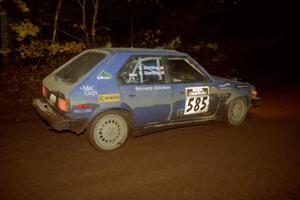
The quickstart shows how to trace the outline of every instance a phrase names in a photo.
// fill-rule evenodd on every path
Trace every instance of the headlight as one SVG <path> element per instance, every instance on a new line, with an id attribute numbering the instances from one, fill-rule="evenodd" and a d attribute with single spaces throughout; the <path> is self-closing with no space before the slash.
<path id="1" fill-rule="evenodd" d="M 252 90 L 251 88 L 251 96 L 256 97 L 258 96 L 258 93 L 254 87 Z"/>

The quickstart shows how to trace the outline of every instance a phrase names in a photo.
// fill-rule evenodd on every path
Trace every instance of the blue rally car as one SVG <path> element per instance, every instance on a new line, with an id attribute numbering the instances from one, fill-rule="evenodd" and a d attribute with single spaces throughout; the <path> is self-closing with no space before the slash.
<path id="1" fill-rule="evenodd" d="M 43 98 L 34 99 L 33 104 L 41 118 L 45 120 L 52 128 L 59 131 L 68 130 L 78 133 L 87 132 L 90 143 L 98 150 L 112 150 L 121 146 L 126 140 L 129 134 L 136 136 L 159 129 L 210 121 L 223 120 L 234 126 L 239 125 L 243 122 L 250 107 L 259 104 L 257 93 L 253 85 L 235 80 L 227 79 L 210 75 L 206 70 L 187 54 L 173 50 L 155 49 L 109 48 L 111 49 L 92 49 L 84 51 L 60 67 L 44 78 L 42 88 Z"/>

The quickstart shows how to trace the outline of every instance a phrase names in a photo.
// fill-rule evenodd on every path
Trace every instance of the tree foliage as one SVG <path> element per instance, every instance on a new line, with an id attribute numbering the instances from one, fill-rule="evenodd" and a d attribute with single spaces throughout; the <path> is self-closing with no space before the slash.
<path id="1" fill-rule="evenodd" d="M 1 51 L 0 53 L 5 56 L 9 56 L 8 55 L 13 52 L 18 58 L 25 59 L 34 59 L 47 58 L 50 56 L 62 55 L 67 54 L 75 54 L 80 52 L 87 48 L 85 44 L 81 41 L 66 41 L 61 43 L 57 42 L 51 42 L 50 39 L 40 39 L 39 35 L 43 28 L 32 23 L 32 21 L 25 15 L 20 18 L 10 22 L 9 26 L 11 34 L 10 41 L 11 39 L 11 50 Z M 20 0 L 14 0 L 13 2 L 17 11 L 21 13 L 26 13 L 31 10 L 27 7 L 27 4 Z"/>
<path id="2" fill-rule="evenodd" d="M 15 23 L 10 24 L 10 29 L 14 31 L 16 35 L 16 39 L 19 41 L 22 41 L 30 36 L 35 37 L 36 37 L 40 30 L 40 28 L 32 23 L 30 20 L 26 19 L 25 20 Z"/>
<path id="3" fill-rule="evenodd" d="M 50 55 L 55 55 L 67 53 L 72 54 L 78 53 L 86 49 L 86 45 L 82 42 L 78 42 L 72 41 L 71 42 L 67 42 L 63 44 L 57 43 L 52 44 L 46 47 L 47 50 L 49 51 Z"/>
<path id="4" fill-rule="evenodd" d="M 19 12 L 25 13 L 30 11 L 31 10 L 27 7 L 26 3 L 22 2 L 24 1 L 18 0 L 13 0 L 13 1 L 17 8 Z"/>
<path id="5" fill-rule="evenodd" d="M 226 56 L 222 48 L 218 35 L 222 35 L 222 29 L 226 24 L 222 22 L 223 18 L 229 15 L 231 11 L 240 4 L 241 0 L 204 0 L 194 1 L 190 0 L 184 1 L 152 0 L 130 0 L 125 1 L 111 0 L 107 1 L 93 0 L 58 0 L 54 1 L 46 0 L 7 0 L 8 3 L 3 6 L 7 11 L 9 18 L 10 38 L 10 49 L 1 50 L 0 53 L 7 55 L 13 55 L 22 60 L 31 59 L 43 59 L 48 60 L 59 56 L 75 54 L 87 48 L 107 47 L 118 46 L 131 46 L 131 40 L 135 47 L 143 47 L 147 48 L 164 47 L 170 49 L 186 50 L 191 49 L 192 53 L 206 55 L 211 64 L 217 63 L 223 60 Z"/>
<path id="6" fill-rule="evenodd" d="M 18 54 L 19 54 L 22 59 L 33 59 L 43 57 L 46 55 L 44 53 L 45 45 L 43 42 L 36 40 L 32 40 L 28 43 L 21 43 L 19 47 L 15 49 Z"/>
<path id="7" fill-rule="evenodd" d="M 140 43 L 145 47 L 149 47 L 149 48 L 153 47 L 152 48 L 158 45 L 160 41 L 160 38 L 162 33 L 160 29 L 154 30 L 148 29 L 143 32 L 143 41 Z"/>
<path id="8" fill-rule="evenodd" d="M 75 41 L 68 42 L 61 44 L 60 43 L 48 44 L 48 41 L 32 40 L 30 42 L 25 44 L 23 43 L 17 48 L 15 49 L 22 59 L 32 59 L 43 58 L 48 56 L 52 56 L 68 54 L 74 54 L 79 53 L 85 49 L 87 48 L 83 42 L 73 42 Z"/>
<path id="9" fill-rule="evenodd" d="M 167 47 L 165 48 L 171 49 L 175 49 L 179 48 L 181 43 L 182 43 L 180 36 L 178 36 L 176 37 L 170 41 L 165 45 Z"/>

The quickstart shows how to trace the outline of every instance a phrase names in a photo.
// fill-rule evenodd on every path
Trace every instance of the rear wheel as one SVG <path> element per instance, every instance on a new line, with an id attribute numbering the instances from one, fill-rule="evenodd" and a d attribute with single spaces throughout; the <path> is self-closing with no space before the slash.
<path id="1" fill-rule="evenodd" d="M 227 119 L 228 123 L 232 125 L 237 126 L 241 124 L 242 124 L 246 117 L 248 109 L 247 106 L 245 99 L 241 97 L 240 97 L 231 101 L 228 107 L 227 112 Z"/>
<path id="2" fill-rule="evenodd" d="M 107 112 L 103 114 L 102 114 L 95 118 L 88 128 L 88 138 L 90 142 L 96 149 L 101 150 L 112 150 L 116 149 L 122 145 L 126 140 L 128 136 L 129 132 L 129 123 L 128 121 L 129 117 L 127 113 L 126 112 L 118 111 L 110 111 L 112 112 Z"/>

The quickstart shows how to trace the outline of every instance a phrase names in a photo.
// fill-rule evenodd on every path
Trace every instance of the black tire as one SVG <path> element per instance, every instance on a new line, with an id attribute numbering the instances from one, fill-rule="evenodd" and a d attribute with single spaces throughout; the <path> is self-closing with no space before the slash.
<path id="1" fill-rule="evenodd" d="M 103 150 L 107 151 L 116 149 L 124 144 L 129 134 L 130 130 L 130 118 L 129 114 L 125 111 L 108 111 L 96 117 L 89 125 L 87 129 L 88 139 L 91 145 L 98 150 Z"/>
<path id="2" fill-rule="evenodd" d="M 241 97 L 240 97 L 233 99 L 229 104 L 227 108 L 226 117 L 227 120 L 226 121 L 231 125 L 236 126 L 241 125 L 244 121 L 246 117 L 248 110 L 247 104 L 245 98 Z"/>

